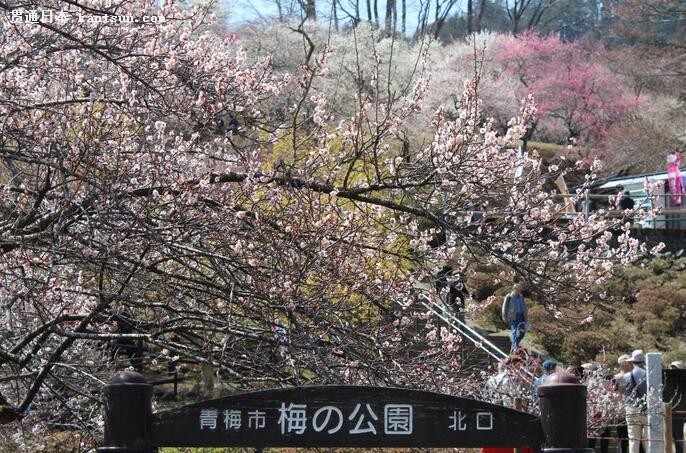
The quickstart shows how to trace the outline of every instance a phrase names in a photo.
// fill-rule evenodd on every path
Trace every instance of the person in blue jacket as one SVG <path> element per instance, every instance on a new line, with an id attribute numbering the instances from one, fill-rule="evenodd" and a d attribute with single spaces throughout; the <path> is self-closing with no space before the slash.
<path id="1" fill-rule="evenodd" d="M 523 294 L 523 285 L 519 284 L 514 284 L 511 292 L 504 297 L 502 308 L 502 318 L 511 330 L 511 352 L 519 348 L 519 346 L 525 335 L 528 325 L 528 313 Z"/>

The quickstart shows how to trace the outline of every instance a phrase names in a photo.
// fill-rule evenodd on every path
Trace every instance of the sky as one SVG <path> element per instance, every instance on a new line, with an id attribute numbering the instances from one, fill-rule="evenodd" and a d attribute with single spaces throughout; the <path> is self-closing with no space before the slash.
<path id="1" fill-rule="evenodd" d="M 228 24 L 238 25 L 247 22 L 261 21 L 277 17 L 276 0 L 221 0 L 222 6 L 229 11 Z M 413 32 L 417 24 L 417 14 L 422 0 L 407 0 L 407 28 L 409 33 Z M 331 0 L 316 0 L 318 9 L 318 18 L 327 20 L 331 15 Z M 466 0 L 459 0 L 452 10 L 451 15 L 464 12 L 466 7 Z M 386 0 L 377 0 L 379 16 L 379 20 L 383 23 L 386 4 Z M 346 9 L 352 12 L 352 5 L 355 0 L 339 0 L 341 5 Z M 367 18 L 365 0 L 360 0 L 360 13 L 363 19 Z M 297 4 L 297 0 L 281 0 L 282 5 Z M 397 0 L 398 10 L 401 2 Z M 345 15 L 339 12 L 339 18 Z M 433 18 L 433 9 L 430 14 Z"/>

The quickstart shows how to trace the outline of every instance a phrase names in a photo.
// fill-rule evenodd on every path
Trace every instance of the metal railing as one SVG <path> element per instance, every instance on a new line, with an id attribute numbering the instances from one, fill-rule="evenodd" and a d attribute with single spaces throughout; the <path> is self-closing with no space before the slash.
<path id="1" fill-rule="evenodd" d="M 476 347 L 484 351 L 489 356 L 498 362 L 510 356 L 478 332 L 456 316 L 452 310 L 445 306 L 444 302 L 439 297 L 440 303 L 431 302 L 431 297 L 426 293 L 431 290 L 418 286 L 416 287 L 421 291 L 417 298 L 418 303 L 447 324 L 449 328 L 458 333 L 461 337 L 470 341 Z M 534 377 L 533 373 L 526 369 L 522 369 L 530 378 Z"/>

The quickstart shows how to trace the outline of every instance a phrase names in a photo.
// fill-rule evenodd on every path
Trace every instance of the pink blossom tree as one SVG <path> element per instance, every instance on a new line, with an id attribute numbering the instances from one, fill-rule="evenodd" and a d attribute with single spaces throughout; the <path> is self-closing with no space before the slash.
<path id="1" fill-rule="evenodd" d="M 517 77 L 521 88 L 512 94 L 519 98 L 530 94 L 535 97 L 540 118 L 538 133 L 553 132 L 560 124 L 566 132 L 564 139 L 573 139 L 589 144 L 596 143 L 605 136 L 610 126 L 627 116 L 637 105 L 637 100 L 624 88 L 622 79 L 609 70 L 602 62 L 604 51 L 600 43 L 584 42 L 562 42 L 555 36 L 543 37 L 531 32 L 513 36 L 501 37 L 494 50 L 494 59 L 505 77 Z"/>
<path id="2" fill-rule="evenodd" d="M 527 101 L 502 135 L 483 117 L 475 83 L 467 83 L 455 118 L 435 112 L 431 142 L 414 150 L 404 147 L 397 134 L 411 127 L 429 88 L 428 74 L 421 72 L 408 95 L 384 97 L 378 63 L 366 78 L 373 91 L 358 90 L 351 115 L 336 120 L 315 81 L 324 75 L 331 48 L 316 48 L 297 74 L 275 76 L 268 58 L 252 62 L 231 38 L 223 39 L 206 30 L 206 9 L 123 1 L 103 10 L 46 0 L 42 8 L 81 14 L 165 16 L 164 23 L 120 23 L 110 21 L 18 23 L 9 7 L 0 2 L 0 191 L 0 303 L 0 404 L 2 421 L 17 429 L 22 420 L 32 420 L 35 431 L 52 426 L 98 427 L 101 387 L 122 363 L 110 360 L 107 341 L 142 341 L 153 363 L 184 360 L 211 366 L 222 380 L 240 388 L 342 382 L 408 385 L 449 392 L 459 389 L 459 338 L 437 334 L 438 324 L 414 305 L 417 281 L 430 279 L 448 259 L 463 273 L 475 262 L 501 265 L 503 281 L 527 280 L 538 298 L 554 310 L 560 294 L 573 294 L 579 302 L 590 301 L 593 287 L 609 278 L 616 262 L 629 263 L 644 251 L 623 225 L 618 248 L 609 247 L 610 231 L 619 225 L 599 214 L 560 222 L 565 207 L 544 190 L 545 180 L 558 176 L 560 169 L 546 166 L 534 155 L 519 155 L 510 145 L 525 133 L 534 117 L 535 107 Z M 299 96 L 283 109 L 271 106 L 271 97 L 285 89 Z M 477 205 L 488 214 L 483 222 L 470 225 L 466 210 Z M 438 245 L 433 239 L 441 232 L 447 239 Z"/>

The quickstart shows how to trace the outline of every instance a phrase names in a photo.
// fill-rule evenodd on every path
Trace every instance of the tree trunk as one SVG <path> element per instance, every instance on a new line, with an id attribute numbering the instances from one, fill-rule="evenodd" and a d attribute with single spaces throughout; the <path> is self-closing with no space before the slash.
<path id="1" fill-rule="evenodd" d="M 538 121 L 536 119 L 530 126 L 522 137 L 521 140 L 522 140 L 522 144 L 521 148 L 522 152 L 526 152 L 528 148 L 528 143 L 529 141 L 532 137 L 536 129 Z"/>
<path id="2" fill-rule="evenodd" d="M 306 19 L 311 20 L 316 20 L 316 15 L 315 0 L 305 0 L 305 15 Z"/>
<path id="3" fill-rule="evenodd" d="M 478 15 L 477 18 L 476 25 L 475 29 L 477 33 L 481 31 L 481 25 L 483 16 L 486 6 L 486 0 L 481 0 L 480 2 Z"/>
<path id="4" fill-rule="evenodd" d="M 473 0 L 468 0 L 467 3 L 467 32 L 470 36 L 473 32 L 472 23 L 473 25 Z"/>
<path id="5" fill-rule="evenodd" d="M 201 366 L 201 380 L 202 378 L 200 393 L 204 398 L 210 398 L 213 394 L 215 383 L 215 370 L 211 364 L 203 363 Z"/>
<path id="6" fill-rule="evenodd" d="M 440 0 L 436 0 L 435 20 L 433 27 L 433 32 L 434 38 L 438 38 L 441 29 L 445 23 L 448 16 L 451 10 L 458 0 L 449 0 L 441 2 Z"/>
<path id="7" fill-rule="evenodd" d="M 374 18 L 374 22 L 377 28 L 379 27 L 379 23 L 378 4 L 378 0 L 374 0 L 373 7 Z"/>
<path id="8" fill-rule="evenodd" d="M 421 4 L 419 13 L 420 15 L 419 25 L 420 35 L 423 35 L 426 31 L 429 13 L 430 7 L 430 0 L 426 0 L 426 4 Z"/>
<path id="9" fill-rule="evenodd" d="M 531 30 L 538 25 L 543 15 L 547 8 L 544 2 L 540 2 L 536 7 L 530 16 L 527 26 L 527 30 Z"/>
<path id="10" fill-rule="evenodd" d="M 406 35 L 406 12 L 407 14 L 406 5 L 406 0 L 401 0 L 401 11 L 402 9 L 401 24 L 402 36 L 405 37 Z"/>
<path id="11" fill-rule="evenodd" d="M 390 35 L 394 34 L 396 26 L 396 0 L 386 0 L 385 26 L 385 30 L 386 34 L 390 36 Z"/>
<path id="12" fill-rule="evenodd" d="M 336 31 L 338 32 L 339 30 L 338 20 L 337 13 L 337 4 L 338 0 L 332 0 L 332 11 L 334 26 Z"/>
<path id="13" fill-rule="evenodd" d="M 369 22 L 372 22 L 372 17 L 373 19 L 371 5 L 371 0 L 366 0 L 367 10 L 367 18 Z"/>
<path id="14" fill-rule="evenodd" d="M 282 5 L 280 0 L 276 0 L 276 4 L 278 12 L 279 22 L 283 22 L 284 21 L 284 17 L 283 12 Z"/>

